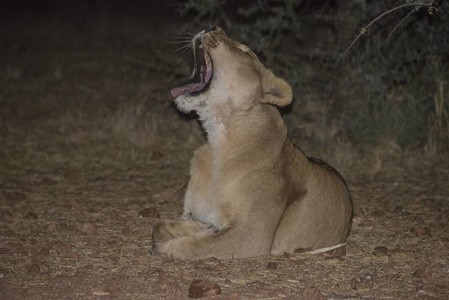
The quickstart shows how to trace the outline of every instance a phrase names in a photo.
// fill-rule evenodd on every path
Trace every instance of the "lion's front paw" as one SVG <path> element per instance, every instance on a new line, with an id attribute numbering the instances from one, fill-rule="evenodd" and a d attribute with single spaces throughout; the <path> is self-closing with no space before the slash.
<path id="1" fill-rule="evenodd" d="M 197 244 L 194 239 L 190 237 L 181 237 L 183 238 L 173 239 L 165 242 L 157 243 L 153 244 L 150 250 L 150 255 L 161 255 L 167 258 L 172 259 L 176 258 L 181 259 L 196 259 L 199 257 L 197 251 L 195 251 L 195 247 L 192 246 Z"/>
<path id="2" fill-rule="evenodd" d="M 211 229 L 213 226 L 205 224 L 201 222 L 193 220 L 177 219 L 179 220 L 162 220 L 157 223 L 153 226 L 153 239 L 155 243 L 166 242 L 170 240 L 188 236 L 192 236 L 196 235 L 201 232 L 205 234 L 211 232 Z"/>

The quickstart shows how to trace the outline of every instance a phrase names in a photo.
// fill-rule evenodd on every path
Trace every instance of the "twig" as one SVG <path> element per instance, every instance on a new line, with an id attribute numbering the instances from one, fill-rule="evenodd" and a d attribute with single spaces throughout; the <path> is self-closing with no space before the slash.
<path id="1" fill-rule="evenodd" d="M 413 10 L 411 10 L 399 23 L 395 26 L 389 34 L 386 40 L 389 41 L 389 40 L 392 35 L 403 22 L 415 11 Z"/>
<path id="2" fill-rule="evenodd" d="M 401 5 L 393 8 L 381 14 L 371 21 L 367 26 L 363 27 L 361 31 L 358 36 L 357 36 L 346 50 L 344 54 L 345 57 L 347 53 L 361 36 L 368 31 L 372 25 L 380 19 L 389 14 L 395 11 L 405 7 L 412 6 L 422 6 L 420 7 L 426 6 L 430 6 L 433 4 L 431 3 L 424 3 L 421 2 L 417 3 L 410 3 Z"/>

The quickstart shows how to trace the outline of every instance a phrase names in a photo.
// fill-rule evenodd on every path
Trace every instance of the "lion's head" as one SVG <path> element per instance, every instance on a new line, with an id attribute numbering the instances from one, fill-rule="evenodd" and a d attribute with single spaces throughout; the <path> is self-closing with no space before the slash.
<path id="1" fill-rule="evenodd" d="M 194 68 L 190 84 L 172 89 L 171 93 L 180 109 L 187 112 L 194 110 L 201 114 L 201 110 L 209 110 L 213 105 L 213 111 L 220 111 L 220 107 L 225 101 L 227 113 L 230 113 L 229 109 L 245 110 L 261 102 L 273 104 L 277 106 L 285 106 L 291 103 L 292 97 L 292 90 L 289 84 L 282 79 L 275 77 L 271 71 L 265 68 L 254 53 L 246 46 L 229 38 L 221 28 L 214 26 L 210 26 L 193 37 L 192 44 L 194 59 Z"/>

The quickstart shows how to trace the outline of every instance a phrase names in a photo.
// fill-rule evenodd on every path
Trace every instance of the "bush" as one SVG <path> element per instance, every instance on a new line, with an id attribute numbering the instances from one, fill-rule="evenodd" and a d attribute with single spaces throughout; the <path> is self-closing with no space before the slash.
<path id="1" fill-rule="evenodd" d="M 328 120 L 337 119 L 344 120 L 345 135 L 354 143 L 372 145 L 385 138 L 395 139 L 403 148 L 422 146 L 435 138 L 429 136 L 434 132 L 439 131 L 437 141 L 447 143 L 449 138 L 447 88 L 443 88 L 443 96 L 439 91 L 448 84 L 449 46 L 449 5 L 445 0 L 437 1 L 423 0 L 424 5 L 417 5 L 418 1 L 404 1 L 395 5 L 409 5 L 379 18 L 359 40 L 343 55 L 347 48 L 364 27 L 377 17 L 393 8 L 392 2 L 374 1 L 326 1 L 262 0 L 245 2 L 217 0 L 213 1 L 199 0 L 187 0 L 180 12 L 189 19 L 188 29 L 201 29 L 210 24 L 219 24 L 234 38 L 246 44 L 258 54 L 262 61 L 278 75 L 287 79 L 299 99 L 314 99 L 327 102 L 330 106 Z M 293 110 L 298 109 L 302 106 L 295 104 Z M 440 130 L 434 130 L 435 126 L 441 126 Z M 436 101 L 437 93 L 440 100 Z"/>

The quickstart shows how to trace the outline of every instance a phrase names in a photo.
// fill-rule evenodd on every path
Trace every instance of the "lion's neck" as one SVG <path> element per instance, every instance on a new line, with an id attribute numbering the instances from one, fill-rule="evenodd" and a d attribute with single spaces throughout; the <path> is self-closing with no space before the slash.
<path id="1" fill-rule="evenodd" d="M 216 114 L 212 113 L 208 110 L 204 110 L 199 113 L 200 120 L 202 123 L 202 125 L 207 135 L 207 139 L 212 148 L 217 148 L 221 147 L 226 143 L 227 137 L 227 131 L 224 120 L 223 116 Z"/>
<path id="2" fill-rule="evenodd" d="M 280 145 L 287 135 L 285 126 L 278 112 L 274 113 L 275 108 L 265 105 L 260 105 L 247 110 L 234 110 L 219 114 L 210 112 L 216 112 L 216 109 L 206 110 L 199 112 L 200 119 L 207 134 L 207 138 L 213 154 L 215 158 L 223 161 L 235 157 L 243 157 L 243 152 L 250 152 L 255 155 L 254 147 L 264 149 L 270 147 L 270 141 L 275 141 L 274 145 Z"/>
<path id="3" fill-rule="evenodd" d="M 223 144 L 225 144 L 228 137 L 227 129 L 225 124 L 234 112 L 234 106 L 232 101 L 228 98 L 229 99 L 208 99 L 208 105 L 203 107 L 199 110 L 197 110 L 199 117 L 203 127 L 206 132 L 208 141 L 212 148 L 216 148 L 223 147 Z"/>

